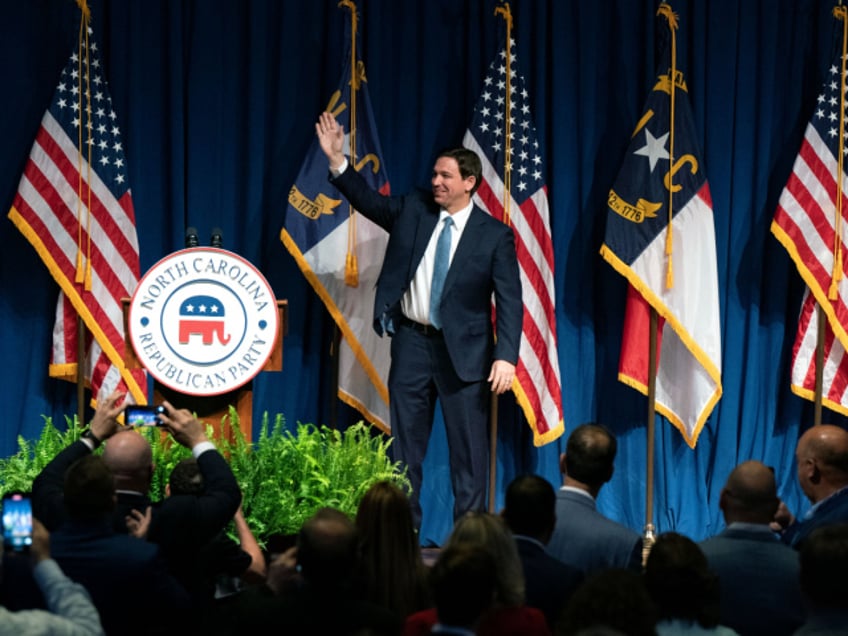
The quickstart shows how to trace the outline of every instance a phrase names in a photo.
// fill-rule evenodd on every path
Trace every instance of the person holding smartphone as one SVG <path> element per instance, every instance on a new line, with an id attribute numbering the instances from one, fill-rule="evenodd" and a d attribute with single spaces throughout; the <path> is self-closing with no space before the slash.
<path id="1" fill-rule="evenodd" d="M 47 609 L 32 609 L 12 611 L 0 604 L 0 636 L 25 634 L 38 635 L 64 634 L 70 636 L 99 636 L 104 634 L 98 613 L 86 589 L 66 576 L 58 564 L 50 556 L 50 534 L 38 519 L 32 519 L 32 532 L 28 558 L 32 561 L 34 579 L 43 595 Z M 10 558 L 24 558 L 23 550 Z M 0 580 L 5 573 L 0 566 Z"/>
<path id="2" fill-rule="evenodd" d="M 63 489 L 65 472 L 73 462 L 92 453 L 103 443 L 103 460 L 113 473 L 117 501 L 112 519 L 115 531 L 125 535 L 128 531 L 127 522 L 150 515 L 147 540 L 157 544 L 171 571 L 179 577 L 180 564 L 185 562 L 186 555 L 209 541 L 227 526 L 241 504 L 241 491 L 228 463 L 207 436 L 205 426 L 186 409 L 178 409 L 166 401 L 157 417 L 176 442 L 191 450 L 201 472 L 204 486 L 201 493 L 171 497 L 159 502 L 151 501 L 149 491 L 153 470 L 152 452 L 149 442 L 134 429 L 118 424 L 118 416 L 127 408 L 122 403 L 125 393 L 115 392 L 99 404 L 88 428 L 81 437 L 58 454 L 33 481 L 33 510 L 49 530 L 57 529 L 66 519 Z"/>

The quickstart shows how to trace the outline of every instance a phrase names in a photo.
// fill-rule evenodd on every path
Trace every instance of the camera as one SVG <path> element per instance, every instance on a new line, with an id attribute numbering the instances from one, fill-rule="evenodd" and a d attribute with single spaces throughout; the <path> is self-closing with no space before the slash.
<path id="1" fill-rule="evenodd" d="M 16 552 L 27 552 L 32 544 L 32 514 L 31 499 L 28 493 L 15 492 L 6 494 L 2 501 L 2 514 L 4 545 L 4 549 Z"/>
<path id="2" fill-rule="evenodd" d="M 126 425 L 134 427 L 147 426 L 161 426 L 163 422 L 159 419 L 159 415 L 165 413 L 165 408 L 161 405 L 155 406 L 133 405 L 128 405 L 124 411 Z"/>

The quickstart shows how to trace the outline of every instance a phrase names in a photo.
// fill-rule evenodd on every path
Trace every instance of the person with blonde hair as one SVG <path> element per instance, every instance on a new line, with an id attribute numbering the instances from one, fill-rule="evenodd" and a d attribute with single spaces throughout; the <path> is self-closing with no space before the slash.
<path id="1" fill-rule="evenodd" d="M 491 555 L 495 564 L 495 592 L 491 608 L 484 613 L 479 622 L 476 633 L 481 636 L 543 636 L 551 633 L 543 613 L 538 609 L 525 605 L 525 583 L 522 566 L 512 535 L 502 517 L 482 512 L 469 512 L 457 520 L 451 533 L 442 548 L 446 550 L 465 545 L 481 547 Z M 404 628 L 403 636 L 427 635 L 438 620 L 436 609 L 432 608 L 414 614 L 407 618 Z"/>

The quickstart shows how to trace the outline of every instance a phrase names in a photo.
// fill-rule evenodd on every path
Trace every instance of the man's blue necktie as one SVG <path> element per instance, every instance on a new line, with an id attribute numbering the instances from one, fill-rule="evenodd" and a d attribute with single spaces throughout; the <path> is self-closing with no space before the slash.
<path id="1" fill-rule="evenodd" d="M 429 319 L 431 324 L 438 329 L 442 328 L 440 312 L 440 303 L 445 280 L 450 264 L 450 253 L 452 233 L 450 228 L 453 224 L 453 219 L 449 217 L 444 220 L 444 225 L 437 240 L 432 281 L 431 286 Z"/>

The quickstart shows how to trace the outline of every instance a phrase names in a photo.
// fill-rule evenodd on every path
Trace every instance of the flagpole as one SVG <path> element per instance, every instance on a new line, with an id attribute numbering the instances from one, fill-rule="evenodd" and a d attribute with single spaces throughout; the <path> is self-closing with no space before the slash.
<path id="1" fill-rule="evenodd" d="M 504 187 L 503 204 L 504 216 L 503 220 L 505 224 L 510 225 L 511 180 L 510 163 L 510 153 L 511 97 L 510 93 L 511 53 L 510 45 L 511 41 L 512 19 L 509 3 L 504 1 L 504 6 L 495 8 L 495 16 L 500 15 L 504 18 L 506 25 L 506 41 L 505 48 L 506 54 L 505 65 L 506 69 L 505 106 L 505 115 L 504 119 L 506 130 L 504 137 L 505 148 L 504 175 L 503 181 Z M 497 456 L 498 414 L 498 395 L 492 392 L 490 412 L 490 451 L 488 511 L 494 514 L 495 508 Z"/>
<path id="2" fill-rule="evenodd" d="M 646 518 L 643 537 L 642 562 L 644 566 L 654 541 L 653 508 L 654 455 L 655 441 L 656 385 L 657 358 L 656 354 L 657 340 L 658 316 L 657 310 L 652 306 L 650 310 L 649 335 L 648 396 L 648 405 L 646 451 Z"/>
<path id="3" fill-rule="evenodd" d="M 824 356 L 825 330 L 825 323 L 827 319 L 823 308 L 821 304 L 817 303 L 816 307 L 817 313 L 817 334 L 815 376 L 814 401 L 814 425 L 820 425 L 822 421 L 823 376 Z"/>
<path id="4" fill-rule="evenodd" d="M 85 422 L 85 371 L 86 367 L 85 362 L 85 340 L 86 326 L 81 316 L 77 313 L 77 349 L 76 382 L 78 407 L 77 416 L 79 426 L 84 426 Z"/>

